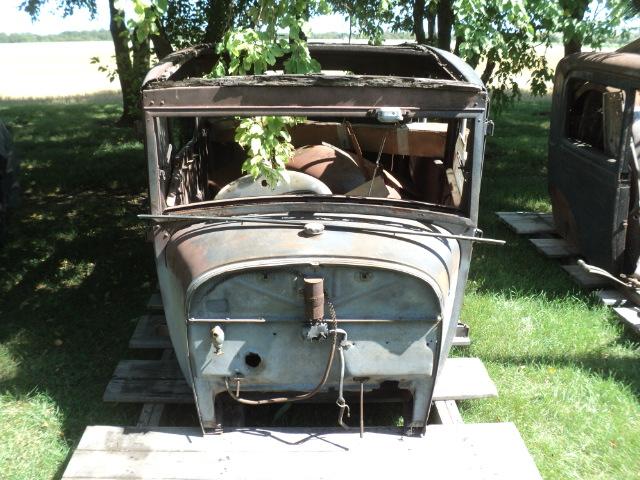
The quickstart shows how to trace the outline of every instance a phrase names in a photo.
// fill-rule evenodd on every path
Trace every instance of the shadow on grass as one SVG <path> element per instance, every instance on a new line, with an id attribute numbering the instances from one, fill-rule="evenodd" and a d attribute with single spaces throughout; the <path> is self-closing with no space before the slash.
<path id="1" fill-rule="evenodd" d="M 87 424 L 133 423 L 134 409 L 107 405 L 102 402 L 102 394 L 118 360 L 126 356 L 127 341 L 135 325 L 132 318 L 143 313 L 155 277 L 152 248 L 144 239 L 144 225 L 135 217 L 146 210 L 146 165 L 142 147 L 128 130 L 115 127 L 119 112 L 117 104 L 89 102 L 45 103 L 35 101 L 4 104 L 0 109 L 0 117 L 11 125 L 17 150 L 22 160 L 22 206 L 10 216 L 7 242 L 0 250 L 0 340 L 14 361 L 4 369 L 10 373 L 0 380 L 0 391 L 26 398 L 36 390 L 50 396 L 61 412 L 66 441 L 74 442 Z"/>
<path id="2" fill-rule="evenodd" d="M 484 359 L 505 366 L 531 365 L 560 368 L 566 367 L 577 368 L 587 373 L 595 374 L 606 380 L 611 379 L 628 387 L 633 394 L 640 399 L 640 377 L 637 370 L 638 358 L 631 356 L 591 354 L 578 356 L 570 355 L 530 355 L 526 357 L 510 356 L 500 356 Z"/>

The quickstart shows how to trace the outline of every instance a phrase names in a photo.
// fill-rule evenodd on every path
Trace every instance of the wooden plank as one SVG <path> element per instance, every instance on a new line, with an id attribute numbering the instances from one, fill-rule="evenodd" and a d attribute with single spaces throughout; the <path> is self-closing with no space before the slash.
<path id="1" fill-rule="evenodd" d="M 454 337 L 452 342 L 452 346 L 460 346 L 458 347 L 466 346 L 470 346 L 471 342 L 470 338 L 466 336 L 457 336 L 455 337 Z"/>
<path id="2" fill-rule="evenodd" d="M 528 240 L 533 244 L 535 248 L 548 258 L 564 258 L 574 256 L 578 254 L 577 250 L 569 244 L 564 239 L 558 238 L 532 238 Z"/>
<path id="3" fill-rule="evenodd" d="M 448 425 L 451 424 L 460 424 L 464 423 L 464 422 L 458 408 L 456 401 L 452 400 L 445 400 L 443 401 L 438 401 L 434 402 L 435 414 L 437 418 L 437 422 L 436 423 Z"/>
<path id="4" fill-rule="evenodd" d="M 155 427 L 159 426 L 161 421 L 164 410 L 165 404 L 161 403 L 147 403 L 143 405 L 143 406 L 137 422 L 136 426 L 141 427 Z"/>
<path id="5" fill-rule="evenodd" d="M 628 301 L 624 295 L 617 290 L 613 289 L 603 289 L 595 292 L 595 294 L 604 305 L 609 306 L 615 307 L 624 306 Z"/>
<path id="6" fill-rule="evenodd" d="M 147 310 L 155 312 L 159 312 L 164 310 L 163 306 L 162 299 L 160 292 L 156 292 L 151 295 L 151 296 L 147 304 Z"/>
<path id="7" fill-rule="evenodd" d="M 404 437 L 389 430 L 369 429 L 361 440 L 356 432 L 333 429 L 235 429 L 220 435 L 202 436 L 198 430 L 181 428 L 141 429 L 101 426 L 88 427 L 66 469 L 63 479 L 212 479 L 277 479 L 281 480 L 355 478 L 398 478 L 414 476 L 421 471 L 431 478 L 498 479 L 540 480 L 540 475 L 518 431 L 512 423 L 484 424 L 429 425 L 423 437 Z M 383 458 L 383 461 L 372 462 L 372 458 Z"/>
<path id="8" fill-rule="evenodd" d="M 391 155 L 409 155 L 418 157 L 443 158 L 445 151 L 447 132 L 447 125 L 443 123 L 426 123 L 416 122 L 399 126 L 374 124 L 351 124 L 358 143 L 364 152 L 378 152 L 381 147 L 381 139 L 386 136 L 386 140 L 382 146 L 382 152 Z M 318 144 L 323 141 L 349 151 L 354 151 L 344 123 L 334 122 L 307 122 L 297 125 L 291 129 L 292 144 L 296 147 Z"/>
<path id="9" fill-rule="evenodd" d="M 613 309 L 628 327 L 640 335 L 640 308 L 633 306 L 635 307 L 613 307 Z"/>
<path id="10" fill-rule="evenodd" d="M 584 269 L 577 265 L 562 265 L 561 267 L 581 286 L 588 289 L 593 289 L 607 287 L 611 285 L 611 282 L 600 276 L 591 274 L 585 271 Z"/>
<path id="11" fill-rule="evenodd" d="M 155 427 L 159 426 L 164 412 L 165 403 L 147 403 L 143 405 L 137 424 L 138 427 Z M 173 358 L 173 350 L 169 349 L 165 349 L 162 354 L 161 361 L 167 361 Z"/>
<path id="12" fill-rule="evenodd" d="M 517 234 L 526 235 L 542 233 L 550 233 L 555 232 L 555 226 L 553 220 L 552 214 L 547 213 L 525 212 L 496 212 L 496 215 Z"/>
<path id="13" fill-rule="evenodd" d="M 165 349 L 172 348 L 171 341 L 168 332 L 164 315 L 158 314 L 152 314 L 150 315 L 145 315 L 139 318 L 136 328 L 129 342 L 129 348 L 134 349 Z"/>
<path id="14" fill-rule="evenodd" d="M 183 379 L 179 380 L 133 379 L 125 379 L 113 378 L 109 383 L 103 395 L 103 401 L 107 402 L 128 403 L 157 403 L 190 404 L 194 402 L 191 390 Z"/>
<path id="15" fill-rule="evenodd" d="M 123 360 L 118 365 L 115 372 L 104 393 L 103 400 L 109 402 L 132 403 L 193 403 L 192 393 L 175 361 L 147 360 Z M 448 358 L 438 377 L 432 401 L 445 400 L 457 400 L 497 397 L 497 389 L 480 359 L 474 358 Z"/>
<path id="16" fill-rule="evenodd" d="M 462 400 L 495 397 L 498 395 L 497 389 L 481 360 L 477 358 L 448 358 L 440 372 L 436 380 L 436 385 L 434 390 L 433 401 L 446 400 Z"/>
<path id="17" fill-rule="evenodd" d="M 469 335 L 469 326 L 459 321 L 458 321 L 455 335 L 452 342 L 452 346 L 469 346 L 471 343 Z"/>

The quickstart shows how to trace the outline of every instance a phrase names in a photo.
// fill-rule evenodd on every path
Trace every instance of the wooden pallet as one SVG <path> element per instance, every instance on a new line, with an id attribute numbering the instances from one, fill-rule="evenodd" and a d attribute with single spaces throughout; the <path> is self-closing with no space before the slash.
<path id="1" fill-rule="evenodd" d="M 600 276 L 589 274 L 575 263 L 578 257 L 578 252 L 563 239 L 559 237 L 556 233 L 552 215 L 547 213 L 525 212 L 496 212 L 497 216 L 512 230 L 519 235 L 532 236 L 527 239 L 539 252 L 548 258 L 552 258 L 561 262 L 561 268 L 567 272 L 579 285 L 588 290 L 592 290 L 604 304 L 611 305 L 622 322 L 635 332 L 640 333 L 640 307 L 634 305 L 612 287 L 611 282 Z"/>
<path id="2" fill-rule="evenodd" d="M 427 478 L 517 480 L 541 480 L 540 475 L 516 427 L 511 423 L 492 424 L 429 425 L 423 437 L 403 437 L 394 429 L 369 429 L 361 439 L 357 433 L 336 429 L 237 429 L 218 436 L 203 436 L 196 428 L 136 428 L 97 426 L 87 428 L 63 475 L 63 480 L 80 479 L 226 479 L 277 480 L 360 478 L 408 478 L 418 475 Z"/>
<path id="3" fill-rule="evenodd" d="M 104 402 L 135 403 L 193 404 L 193 395 L 181 372 L 177 363 L 173 358 L 169 360 L 120 360 L 103 396 Z M 434 393 L 433 401 L 480 399 L 497 396 L 497 390 L 482 362 L 476 358 L 448 358 L 438 378 Z"/>
<path id="4" fill-rule="evenodd" d="M 496 215 L 519 235 L 525 235 L 545 233 L 555 233 L 555 226 L 553 222 L 552 214 L 531 212 L 496 212 Z"/>
<path id="5" fill-rule="evenodd" d="M 105 401 L 143 403 L 137 427 L 91 426 L 87 428 L 65 471 L 63 479 L 206 479 L 223 477 L 227 479 L 332 479 L 346 475 L 367 475 L 371 477 L 410 475 L 425 469 L 429 474 L 444 478 L 487 479 L 541 479 L 540 475 L 515 426 L 510 423 L 488 424 L 464 424 L 455 400 L 497 397 L 497 390 L 482 362 L 475 358 L 449 358 L 439 375 L 434 394 L 434 425 L 429 425 L 423 437 L 404 437 L 397 428 L 368 427 L 360 439 L 356 429 L 316 428 L 226 428 L 223 435 L 203 436 L 198 427 L 159 427 L 165 406 L 172 403 L 193 403 L 193 396 L 178 367 L 166 330 L 166 324 L 156 298 L 149 301 L 151 313 L 140 320 L 129 343 L 132 348 L 162 351 L 160 360 L 122 360 L 104 394 Z M 370 461 L 377 453 L 384 461 L 372 465 Z M 367 468 L 376 468 L 368 474 Z"/>

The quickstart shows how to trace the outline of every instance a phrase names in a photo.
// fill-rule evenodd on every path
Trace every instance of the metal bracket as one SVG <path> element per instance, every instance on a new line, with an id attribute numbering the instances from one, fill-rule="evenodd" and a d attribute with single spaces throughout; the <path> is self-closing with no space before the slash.
<path id="1" fill-rule="evenodd" d="M 329 333 L 329 328 L 327 323 L 317 323 L 303 330 L 303 335 L 306 340 L 315 341 L 319 341 L 324 340 L 328 337 Z"/>
<path id="2" fill-rule="evenodd" d="M 485 123 L 485 136 L 493 136 L 494 132 L 495 126 L 494 122 L 491 120 L 487 120 Z"/>

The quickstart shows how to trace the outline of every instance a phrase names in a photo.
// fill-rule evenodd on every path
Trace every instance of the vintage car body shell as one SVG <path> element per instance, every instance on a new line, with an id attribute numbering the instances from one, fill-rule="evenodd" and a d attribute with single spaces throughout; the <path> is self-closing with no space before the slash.
<path id="1" fill-rule="evenodd" d="M 637 232 L 628 232 L 630 203 L 637 199 L 631 176 L 629 158 L 629 140 L 634 119 L 635 90 L 640 86 L 640 56 L 634 53 L 614 52 L 610 53 L 580 53 L 569 56 L 560 61 L 555 74 L 549 142 L 549 189 L 553 205 L 554 219 L 559 232 L 573 244 L 589 263 L 605 269 L 614 274 L 634 272 L 639 242 Z M 568 84 L 575 79 L 618 88 L 627 91 L 619 153 L 606 160 L 589 149 L 577 145 L 565 136 L 567 118 Z M 634 138 L 634 145 L 638 145 L 640 139 Z"/>
<path id="2" fill-rule="evenodd" d="M 389 382 L 412 394 L 413 413 L 407 426 L 421 429 L 426 422 L 436 377 L 449 351 L 459 317 L 473 242 L 450 237 L 460 235 L 475 238 L 486 125 L 487 93 L 474 72 L 458 58 L 435 49 L 412 46 L 390 47 L 311 45 L 311 53 L 327 69 L 343 67 L 347 58 L 353 75 L 259 76 L 212 79 L 188 78 L 210 70 L 216 59 L 211 47 L 200 46 L 168 56 L 146 76 L 143 98 L 149 165 L 151 215 L 158 220 L 153 232 L 159 281 L 167 322 L 180 366 L 192 387 L 204 432 L 214 431 L 221 421 L 215 407 L 215 397 L 237 386 L 248 399 L 273 393 L 309 391 L 318 380 L 329 349 L 328 341 L 312 342 L 304 338 L 304 300 L 300 293 L 302 277 L 322 277 L 328 301 L 335 310 L 335 322 L 348 334 L 350 343 L 345 350 L 345 391 L 353 391 L 362 384 L 372 394 Z M 335 195 L 285 195 L 202 202 L 193 205 L 168 207 L 165 200 L 171 163 L 166 117 L 181 117 L 278 114 L 323 117 L 367 118 L 379 107 L 398 107 L 408 119 L 430 114 L 453 121 L 464 117 L 474 130 L 467 169 L 469 186 L 458 209 L 412 201 Z M 340 369 L 336 362 L 321 393 L 336 392 Z M 305 235 L 308 222 L 322 223 L 324 231 L 318 235 Z M 420 78 L 419 68 L 447 78 Z M 211 337 L 214 330 L 224 332 L 224 345 Z M 259 365 L 250 365 L 248 355 L 259 355 Z M 214 219 L 210 221 L 187 220 L 184 215 Z M 388 76 L 394 68 L 407 76 Z M 246 214 L 252 222 L 241 221 Z"/>

